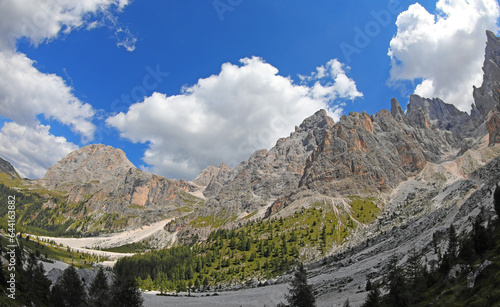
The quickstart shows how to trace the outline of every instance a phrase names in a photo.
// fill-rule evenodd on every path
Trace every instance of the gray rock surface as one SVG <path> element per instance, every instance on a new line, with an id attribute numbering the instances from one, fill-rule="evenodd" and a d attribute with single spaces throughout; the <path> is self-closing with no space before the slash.
<path id="1" fill-rule="evenodd" d="M 465 112 L 458 110 L 454 105 L 445 103 L 440 98 L 429 99 L 423 98 L 417 95 L 410 95 L 410 102 L 407 107 L 407 117 L 412 126 L 424 129 L 430 129 L 434 130 L 438 129 L 452 132 L 457 139 L 457 141 L 467 137 L 471 137 L 474 135 L 475 127 L 469 115 Z"/>
<path id="2" fill-rule="evenodd" d="M 494 33 L 490 31 L 487 31 L 487 41 L 485 55 L 485 60 L 483 66 L 483 72 L 484 72 L 482 85 L 478 88 L 474 87 L 473 95 L 474 99 L 474 103 L 471 110 L 471 117 L 476 127 L 480 126 L 484 121 L 489 112 L 496 106 L 500 104 L 500 39 L 496 37 Z"/>
<path id="3" fill-rule="evenodd" d="M 122 224 L 114 223 L 110 230 L 115 230 L 125 227 L 146 224 L 170 217 L 179 216 L 182 211 L 176 210 L 183 207 L 190 207 L 201 200 L 189 194 L 194 187 L 183 180 L 179 181 L 171 180 L 137 169 L 126 157 L 123 151 L 109 146 L 99 145 L 89 145 L 72 152 L 49 169 L 44 177 L 37 182 L 49 189 L 65 192 L 67 205 L 78 203 L 84 204 L 83 210 L 71 212 L 72 217 L 78 219 L 93 215 L 91 222 L 85 224 L 80 231 L 97 230 L 104 225 L 94 225 L 103 214 L 116 214 L 120 217 L 126 217 Z"/>
<path id="4" fill-rule="evenodd" d="M 305 166 L 307 158 L 322 140 L 325 134 L 334 124 L 333 120 L 327 116 L 326 111 L 321 110 L 309 117 L 286 138 L 279 139 L 274 147 L 268 151 L 263 149 L 255 152 L 247 160 L 242 162 L 232 170 L 225 166 L 219 167 L 218 173 L 206 188 L 204 195 L 208 197 L 207 205 L 215 209 L 222 208 L 232 211 L 238 212 L 243 210 L 251 212 L 261 207 L 269 205 L 278 197 L 292 192 L 297 188 Z"/>
<path id="5" fill-rule="evenodd" d="M 19 174 L 18 174 L 13 166 L 7 161 L 0 157 L 0 173 L 4 173 L 7 174 L 13 178 L 20 178 Z"/>

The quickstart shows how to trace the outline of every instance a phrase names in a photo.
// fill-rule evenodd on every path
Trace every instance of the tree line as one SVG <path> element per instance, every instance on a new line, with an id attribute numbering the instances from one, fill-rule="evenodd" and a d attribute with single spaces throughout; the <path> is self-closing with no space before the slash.
<path id="1" fill-rule="evenodd" d="M 15 300 L 8 297 L 8 279 L 11 272 L 7 272 L 3 266 L 0 270 L 0 290 L 3 294 L 0 300 L 0 306 L 74 307 L 87 306 L 97 307 L 106 306 L 138 307 L 143 305 L 143 300 L 133 275 L 125 271 L 115 270 L 110 284 L 102 266 L 98 268 L 96 276 L 88 288 L 79 276 L 75 267 L 71 266 L 65 269 L 55 285 L 51 289 L 51 281 L 47 278 L 45 270 L 42 264 L 34 253 L 26 253 L 22 246 L 15 247 Z"/>

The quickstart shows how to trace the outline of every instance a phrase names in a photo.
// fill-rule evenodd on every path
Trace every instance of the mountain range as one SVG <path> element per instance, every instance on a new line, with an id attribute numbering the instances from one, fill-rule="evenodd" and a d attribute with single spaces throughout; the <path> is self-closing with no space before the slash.
<path id="1" fill-rule="evenodd" d="M 270 150 L 257 150 L 233 169 L 222 162 L 219 166 L 208 166 L 192 182 L 172 180 L 137 169 L 127 158 L 122 150 L 103 145 L 89 145 L 76 150 L 50 168 L 42 179 L 17 184 L 17 189 L 34 190 L 45 198 L 43 205 L 26 221 L 26 225 L 60 225 L 83 234 L 111 231 L 140 226 L 165 219 L 175 217 L 165 228 L 164 232 L 176 232 L 179 243 L 206 239 L 212 231 L 221 228 L 236 228 L 253 221 L 291 218 L 303 210 L 319 204 L 325 208 L 333 208 L 339 218 L 345 212 L 354 225 L 349 235 L 323 253 L 315 250 L 303 257 L 307 262 L 329 259 L 312 266 L 317 295 L 330 299 L 334 296 L 333 289 L 353 290 L 379 271 L 376 267 L 386 262 L 390 253 L 407 252 L 413 246 L 427 253 L 430 261 L 438 256 L 429 251 L 433 234 L 444 247 L 444 228 L 455 223 L 459 232 L 470 228 L 474 216 L 492 217 L 492 191 L 500 179 L 500 39 L 488 30 L 483 69 L 484 75 L 481 87 L 473 89 L 474 103 L 469 114 L 437 98 L 430 99 L 411 94 L 405 113 L 397 99 L 390 100 L 390 109 L 373 114 L 351 112 L 334 122 L 323 109 L 308 117 L 287 137 L 279 139 Z M 374 203 L 381 213 L 366 221 L 355 215 L 352 206 L 357 198 Z M 20 182 L 19 176 L 7 161 L 0 159 L 0 172 L 7 175 L 2 181 Z M 338 259 L 350 259 L 358 264 L 355 269 L 348 263 Z"/>

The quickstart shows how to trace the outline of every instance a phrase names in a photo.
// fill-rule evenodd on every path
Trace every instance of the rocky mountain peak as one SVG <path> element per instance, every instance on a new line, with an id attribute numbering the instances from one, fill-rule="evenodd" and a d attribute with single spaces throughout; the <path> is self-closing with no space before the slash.
<path id="1" fill-rule="evenodd" d="M 320 128 L 320 129 L 328 126 L 330 127 L 334 125 L 334 123 L 333 119 L 328 116 L 326 111 L 323 109 L 319 109 L 316 113 L 309 117 L 304 120 L 299 127 L 295 129 L 297 133 L 298 132 L 302 132 Z"/>
<path id="2" fill-rule="evenodd" d="M 46 185 L 53 188 L 61 188 L 76 183 L 87 183 L 89 182 L 102 183 L 115 180 L 117 178 L 125 176 L 130 169 L 135 167 L 127 158 L 123 150 L 100 144 L 93 144 L 81 148 L 72 152 L 48 169 L 41 182 Z"/>
<path id="3" fill-rule="evenodd" d="M 477 89 L 474 85 L 473 95 L 474 99 L 474 104 L 472 105 L 471 114 L 472 119 L 476 127 L 483 124 L 488 114 L 495 106 L 500 104 L 500 39 L 496 37 L 494 33 L 490 31 L 487 31 L 487 41 L 485 55 L 485 60 L 483 66 L 483 82 L 481 87 Z"/>
<path id="4" fill-rule="evenodd" d="M 127 158 L 123 150 L 99 144 L 86 146 L 72 152 L 51 167 L 43 178 L 37 182 L 49 189 L 64 192 L 65 201 L 67 205 L 78 204 L 77 208 L 66 214 L 69 219 L 91 218 L 91 222 L 87 223 L 78 230 L 87 231 L 94 229 L 102 230 L 102 227 L 118 229 L 134 225 L 141 225 L 169 217 L 173 217 L 183 214 L 178 208 L 188 208 L 198 202 L 197 198 L 189 194 L 195 187 L 183 180 L 172 180 L 137 169 Z"/>
<path id="5" fill-rule="evenodd" d="M 454 105 L 443 102 L 441 99 L 437 98 L 430 99 L 421 97 L 414 94 L 410 96 L 410 101 L 407 107 L 407 117 L 409 121 L 413 126 L 425 129 L 436 129 L 450 131 L 461 139 L 472 136 L 475 129 L 475 127 L 469 115 L 465 112 L 458 110 Z"/>
<path id="6" fill-rule="evenodd" d="M 0 157 L 0 173 L 4 173 L 7 174 L 13 178 L 20 178 L 19 174 L 18 174 L 13 166 L 7 161 Z"/>
<path id="7" fill-rule="evenodd" d="M 231 168 L 223 162 L 221 162 L 218 167 L 211 165 L 208 166 L 200 172 L 200 173 L 193 181 L 196 185 L 201 186 L 207 186 L 221 173 L 225 173 L 230 172 Z"/>
<path id="8" fill-rule="evenodd" d="M 407 121 L 406 116 L 400 104 L 396 98 L 392 98 L 391 101 L 391 107 L 390 111 L 392 115 L 396 121 Z"/>
<path id="9" fill-rule="evenodd" d="M 303 121 L 288 137 L 277 140 L 275 146 L 269 150 L 264 149 L 255 151 L 247 160 L 242 162 L 233 169 L 225 168 L 212 168 L 204 170 L 198 177 L 198 182 L 206 182 L 208 178 L 213 177 L 203 193 L 208 199 L 207 204 L 216 210 L 223 208 L 238 211 L 244 210 L 248 212 L 272 203 L 278 197 L 292 192 L 297 188 L 305 166 L 307 158 L 311 153 L 323 140 L 325 135 L 334 125 L 334 121 L 327 114 L 326 110 L 320 110 Z M 218 174 L 212 177 L 214 173 Z"/>
<path id="10" fill-rule="evenodd" d="M 300 185 L 327 195 L 348 195 L 390 189 L 403 180 L 422 169 L 426 162 L 416 140 L 412 139 L 395 119 L 389 111 L 383 110 L 371 117 L 365 112 L 360 113 L 352 112 L 347 116 L 342 116 L 340 120 L 325 137 L 323 141 L 308 158 L 307 163 Z"/>

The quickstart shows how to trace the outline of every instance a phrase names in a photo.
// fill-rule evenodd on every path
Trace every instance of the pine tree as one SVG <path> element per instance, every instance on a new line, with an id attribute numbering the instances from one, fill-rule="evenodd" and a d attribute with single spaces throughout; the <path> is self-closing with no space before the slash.
<path id="1" fill-rule="evenodd" d="M 65 305 L 73 307 L 86 306 L 86 294 L 81 280 L 74 266 L 70 266 L 65 269 L 60 280 L 57 282 L 60 284 L 64 300 Z"/>
<path id="2" fill-rule="evenodd" d="M 291 282 L 291 287 L 289 290 L 290 294 L 285 296 L 288 302 L 290 307 L 310 307 L 315 306 L 315 298 L 312 291 L 312 286 L 308 285 L 307 278 L 307 274 L 306 270 L 302 264 L 300 264 L 295 271 L 293 280 Z"/>
<path id="3" fill-rule="evenodd" d="M 370 290 L 362 307 L 379 307 L 381 303 L 381 294 L 379 289 L 377 285 L 372 285 Z"/>
<path id="4" fill-rule="evenodd" d="M 326 226 L 323 226 L 322 232 L 321 234 L 321 238 L 323 246 L 326 247 L 327 234 L 326 230 Z"/>
<path id="5" fill-rule="evenodd" d="M 53 307 L 66 307 L 63 289 L 61 285 L 57 282 L 53 287 L 50 294 L 50 306 Z"/>
<path id="6" fill-rule="evenodd" d="M 136 281 L 131 273 L 124 268 L 120 269 L 115 269 L 115 275 L 112 287 L 111 288 L 111 306 L 130 307 L 139 307 L 143 306 L 143 299 L 140 291 L 137 286 Z"/>
<path id="7" fill-rule="evenodd" d="M 406 266 L 406 271 L 408 287 L 408 302 L 413 303 L 418 302 L 421 298 L 426 289 L 426 282 L 424 272 L 424 267 L 421 261 L 421 256 L 414 248 L 410 252 Z"/>
<path id="8" fill-rule="evenodd" d="M 385 279 L 385 284 L 388 289 L 388 293 L 386 297 L 388 305 L 393 306 L 397 306 L 401 307 L 408 306 L 408 300 L 406 291 L 407 285 L 402 269 L 397 266 L 398 260 L 397 255 L 392 255 L 389 261 L 388 268 L 388 274 Z"/>
<path id="9" fill-rule="evenodd" d="M 486 251 L 490 248 L 491 242 L 490 236 L 488 234 L 485 228 L 480 224 L 482 224 L 482 220 L 479 214 L 476 218 L 473 229 L 472 235 L 472 239 L 474 243 L 474 247 L 477 254 L 484 258 Z"/>
<path id="10" fill-rule="evenodd" d="M 89 306 L 100 307 L 108 306 L 110 301 L 109 285 L 104 270 L 102 266 L 100 266 L 96 275 L 90 286 L 89 293 Z"/>
<path id="11" fill-rule="evenodd" d="M 494 204 L 495 210 L 498 216 L 500 217 L 500 183 L 498 183 L 496 188 L 494 192 Z"/>
<path id="12" fill-rule="evenodd" d="M 451 261 L 454 261 L 456 257 L 458 249 L 458 241 L 455 229 L 452 223 L 449 228 L 449 241 L 447 253 L 450 258 Z"/>
<path id="13" fill-rule="evenodd" d="M 33 282 L 30 289 L 34 289 L 32 291 L 33 295 L 32 300 L 35 306 L 48 306 L 50 297 L 49 298 L 51 281 L 46 277 L 44 268 L 42 264 L 38 263 L 34 269 L 32 278 Z"/>

